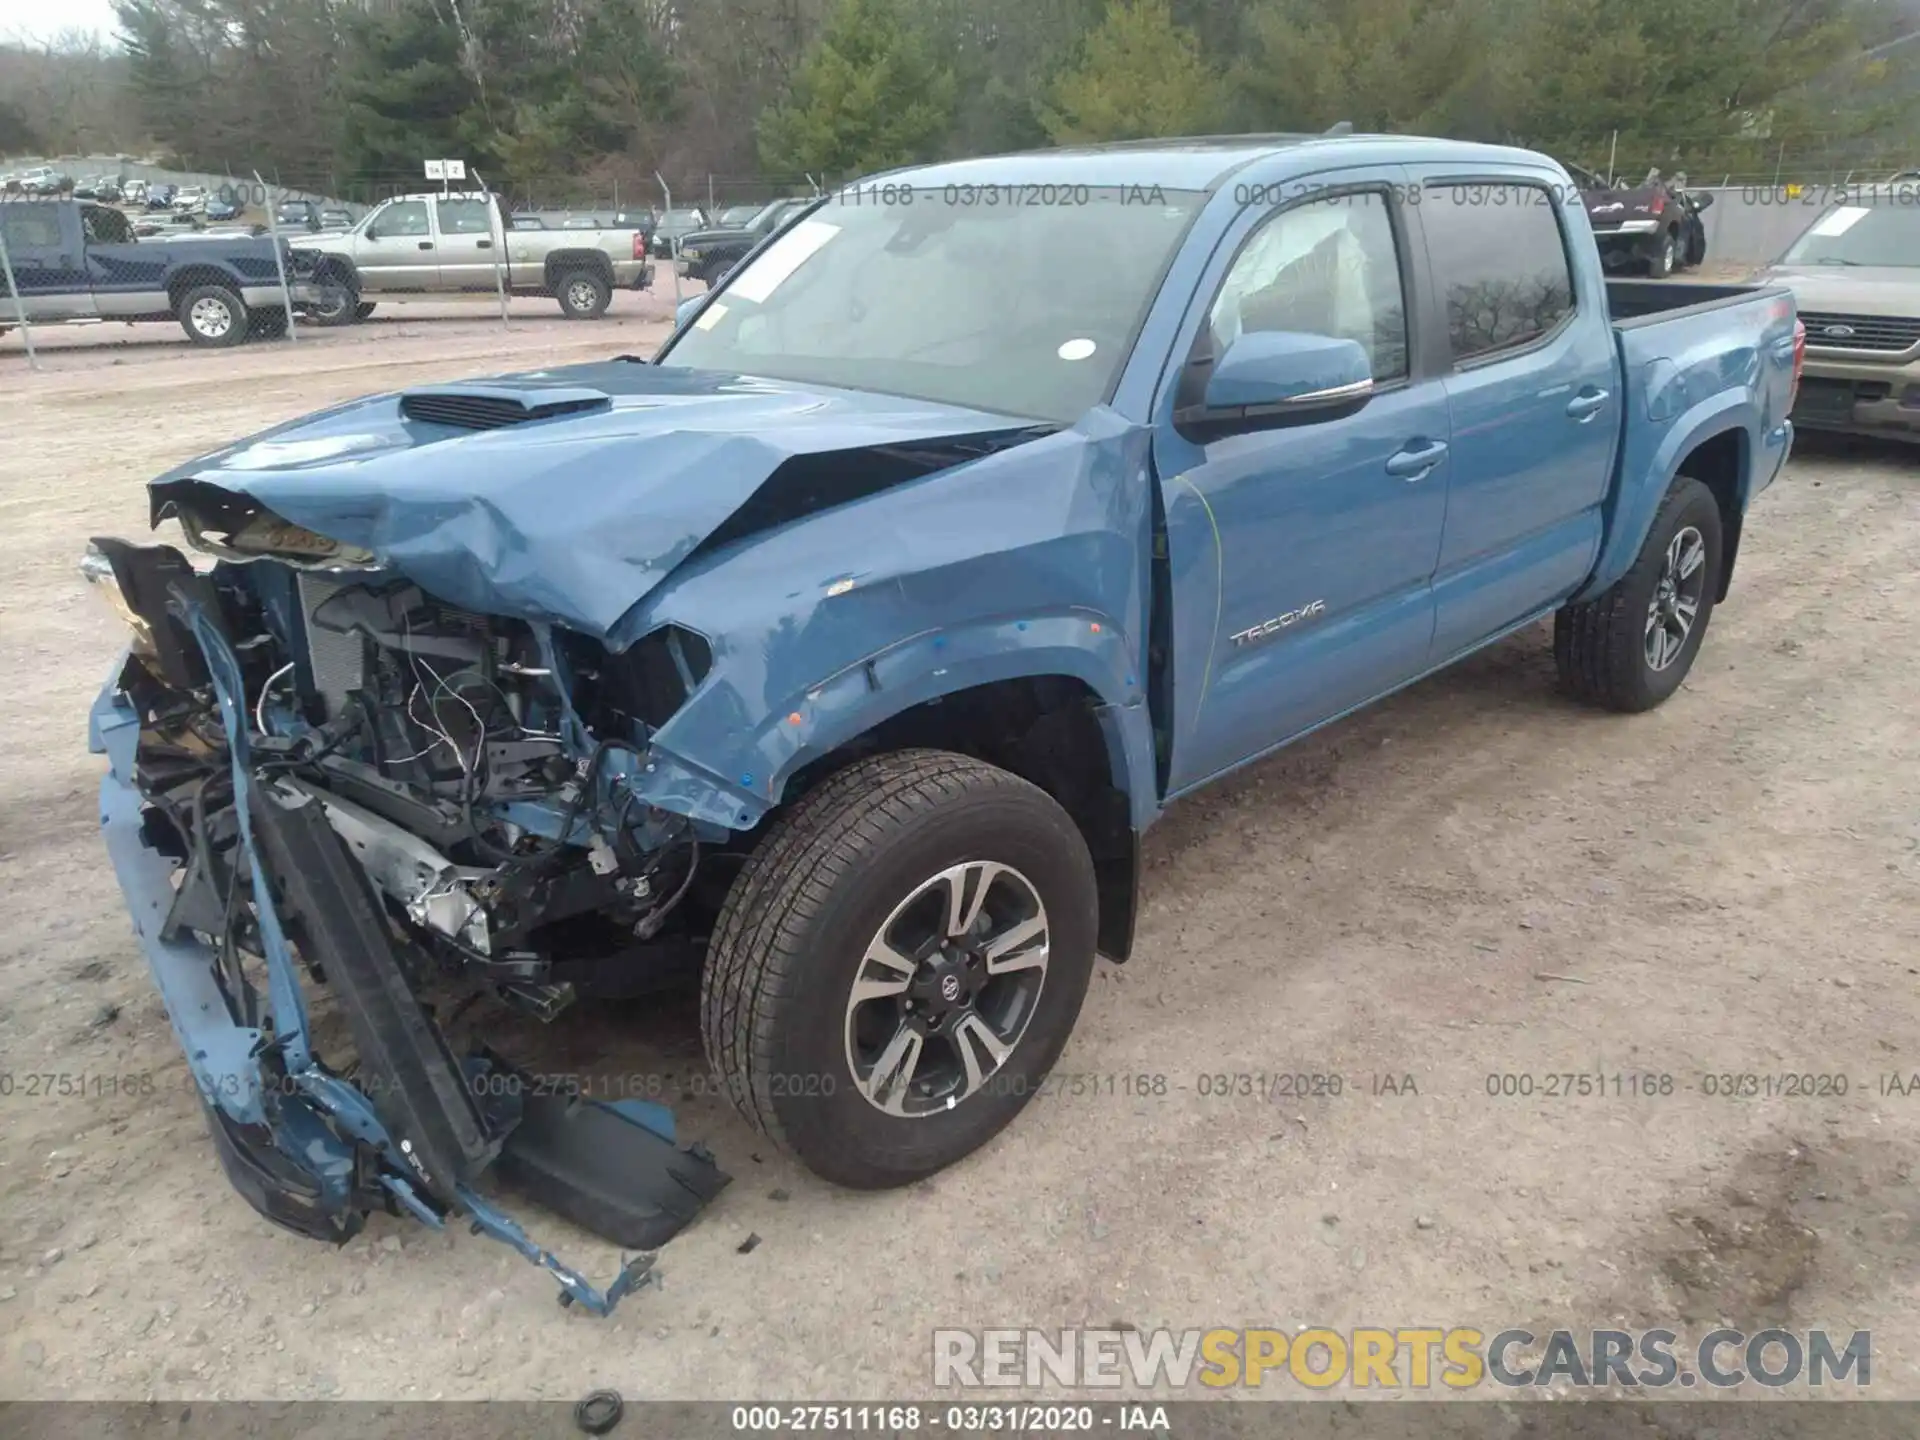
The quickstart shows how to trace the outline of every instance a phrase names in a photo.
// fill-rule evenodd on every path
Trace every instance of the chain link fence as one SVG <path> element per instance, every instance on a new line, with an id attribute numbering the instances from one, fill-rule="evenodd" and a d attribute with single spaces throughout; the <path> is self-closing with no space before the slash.
<path id="1" fill-rule="evenodd" d="M 120 212 L 134 241 L 264 237 L 272 242 L 273 273 L 246 289 L 256 302 L 241 311 L 249 338 L 296 336 L 287 314 L 339 316 L 337 290 L 315 298 L 307 258 L 316 252 L 316 237 L 364 232 L 370 214 L 401 201 L 401 244 L 413 225 L 425 227 L 413 244 L 439 261 L 443 275 L 456 265 L 444 253 L 473 247 L 474 214 L 440 207 L 480 195 L 501 214 L 492 256 L 475 256 L 456 287 L 438 281 L 393 299 L 459 296 L 496 300 L 507 324 L 509 295 L 535 293 L 564 279 L 546 265 L 535 281 L 515 272 L 523 258 L 596 248 L 609 257 L 608 285 L 634 285 L 634 264 L 651 263 L 653 282 L 680 299 L 679 240 L 697 230 L 744 227 L 767 202 L 822 193 L 848 177 L 805 174 L 538 175 L 513 177 L 492 188 L 473 172 L 453 181 L 427 180 L 424 165 L 412 169 L 289 177 L 234 166 L 224 171 L 189 171 L 126 156 L 20 157 L 0 161 L 0 186 L 8 203 L 77 197 Z M 1760 265 L 1775 258 L 1840 188 L 1880 182 L 1920 166 L 1920 156 L 1837 133 L 1786 138 L 1616 132 L 1541 148 L 1627 188 L 1654 172 L 1716 194 L 1705 219 L 1711 255 L 1725 261 Z M 125 318 L 124 300 L 72 317 L 29 304 L 42 265 L 9 263 L 23 238 L 18 225 L 0 240 L 0 332 L 17 327 L 33 364 L 31 324 L 38 320 Z M 202 297 L 205 326 L 219 327 L 221 297 Z M 603 302 L 598 285 L 582 281 L 581 298 L 588 309 Z M 374 308 L 356 292 L 348 298 L 356 313 Z M 179 315 L 190 338 L 212 343 Z M 522 232 L 563 232 L 518 242 Z M 261 287 L 278 290 L 277 304 Z"/>

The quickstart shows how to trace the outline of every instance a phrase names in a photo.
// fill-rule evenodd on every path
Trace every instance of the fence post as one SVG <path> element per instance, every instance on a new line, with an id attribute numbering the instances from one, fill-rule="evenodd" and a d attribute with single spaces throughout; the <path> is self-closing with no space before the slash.
<path id="1" fill-rule="evenodd" d="M 669 261 L 673 272 L 674 292 L 676 315 L 682 296 L 677 262 L 678 254 L 678 238 L 669 237 Z M 655 177 L 661 188 L 664 198 L 663 217 L 672 210 L 671 190 L 661 174 L 656 170 Z"/>
<path id="2" fill-rule="evenodd" d="M 488 211 L 490 237 L 497 222 L 499 239 L 493 248 L 492 268 L 496 284 L 503 329 L 510 329 L 508 301 L 501 269 L 504 252 L 508 242 L 509 229 L 506 214 L 476 169 L 472 176 L 480 186 Z"/>
<path id="3" fill-rule="evenodd" d="M 16 318 L 23 337 L 30 368 L 37 372 L 39 367 L 31 333 L 31 327 L 25 314 L 24 299 L 19 290 L 4 237 L 4 228 L 0 226 L 0 272 L 4 272 L 9 293 L 13 297 Z"/>
<path id="4" fill-rule="evenodd" d="M 1612 133 L 1610 146 L 1607 179 L 1609 186 L 1614 184 L 1616 177 L 1618 132 L 1616 128 Z"/>
<path id="5" fill-rule="evenodd" d="M 296 343 L 296 318 L 285 263 L 285 255 L 277 228 L 277 207 L 266 193 L 266 184 L 256 169 L 253 173 L 256 183 L 260 186 L 267 214 L 269 231 L 274 251 L 276 266 L 286 316 L 285 337 L 289 344 Z"/>

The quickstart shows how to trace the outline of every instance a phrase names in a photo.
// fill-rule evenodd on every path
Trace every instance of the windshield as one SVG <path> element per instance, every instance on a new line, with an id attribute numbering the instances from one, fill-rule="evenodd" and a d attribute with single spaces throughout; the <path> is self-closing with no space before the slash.
<path id="1" fill-rule="evenodd" d="M 1910 203 L 1883 203 L 1872 205 L 1838 204 L 1819 218 L 1787 251 L 1783 263 L 1798 265 L 1873 266 L 1920 267 L 1920 212 Z"/>
<path id="2" fill-rule="evenodd" d="M 662 218 L 661 226 L 691 227 L 702 223 L 703 217 L 699 210 L 668 210 Z"/>
<path id="3" fill-rule="evenodd" d="M 1022 187 L 899 188 L 882 204 L 869 186 L 843 192 L 796 223 L 729 277 L 717 296 L 661 357 L 663 362 L 793 381 L 843 386 L 1072 423 L 1109 393 L 1167 263 L 1205 197 L 1203 192 L 1065 185 L 1032 187 L 1050 203 L 1029 203 Z"/>

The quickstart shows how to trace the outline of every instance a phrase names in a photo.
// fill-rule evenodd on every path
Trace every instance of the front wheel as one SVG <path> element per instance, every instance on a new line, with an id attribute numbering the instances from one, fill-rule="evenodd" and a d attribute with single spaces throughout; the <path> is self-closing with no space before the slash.
<path id="1" fill-rule="evenodd" d="M 594 271 L 574 271 L 561 276 L 556 289 L 563 314 L 570 319 L 598 319 L 610 305 L 611 289 L 605 279 Z"/>
<path id="2" fill-rule="evenodd" d="M 357 289 L 351 280 L 334 271 L 329 271 L 317 278 L 318 299 L 308 313 L 316 325 L 331 327 L 353 324 L 360 318 L 360 303 Z"/>
<path id="3" fill-rule="evenodd" d="M 1661 504 L 1635 562 L 1620 580 L 1593 600 L 1564 607 L 1555 617 L 1554 656 L 1563 685 L 1579 699 L 1620 712 L 1646 711 L 1663 702 L 1679 688 L 1697 655 L 1717 599 L 1722 560 L 1722 525 L 1717 500 L 1700 480 L 1678 476 Z"/>
<path id="4" fill-rule="evenodd" d="M 1011 773 L 958 754 L 921 749 L 865 760 L 840 771 L 795 804 L 762 841 L 729 893 L 710 947 L 701 987 L 702 1028 L 708 1059 L 735 1105 L 749 1122 L 829 1181 L 864 1190 L 904 1185 L 938 1171 L 984 1145 L 1016 1116 L 1056 1063 L 1081 1008 L 1095 957 L 1097 898 L 1093 863 L 1077 826 L 1048 794 Z"/>

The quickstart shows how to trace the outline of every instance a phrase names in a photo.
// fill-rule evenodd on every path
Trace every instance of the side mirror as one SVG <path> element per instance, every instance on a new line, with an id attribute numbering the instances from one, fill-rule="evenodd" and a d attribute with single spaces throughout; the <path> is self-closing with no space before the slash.
<path id="1" fill-rule="evenodd" d="M 369 240 L 373 240 L 378 238 L 378 232 L 376 228 L 373 224 L 369 223 L 365 228 L 363 232 L 363 238 Z"/>
<path id="2" fill-rule="evenodd" d="M 694 296 L 682 300 L 676 308 L 675 315 L 676 328 L 683 326 L 705 298 L 704 296 Z"/>
<path id="3" fill-rule="evenodd" d="M 1715 196 L 1710 192 L 1703 192 L 1691 197 L 1697 210 L 1703 210 L 1710 207 L 1714 202 Z"/>
<path id="4" fill-rule="evenodd" d="M 1180 422 L 1214 423 L 1305 416 L 1325 418 L 1357 409 L 1371 397 L 1373 386 L 1368 353 L 1357 341 L 1307 333 L 1282 331 L 1242 334 L 1211 366 L 1200 404 L 1187 407 L 1175 417 Z"/>

